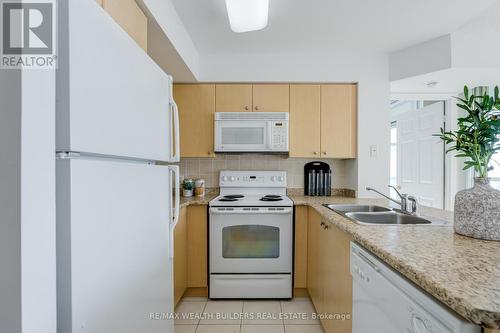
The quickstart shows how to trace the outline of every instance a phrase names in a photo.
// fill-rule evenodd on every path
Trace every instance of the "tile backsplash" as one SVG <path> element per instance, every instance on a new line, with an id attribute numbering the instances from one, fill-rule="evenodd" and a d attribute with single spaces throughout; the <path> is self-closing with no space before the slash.
<path id="1" fill-rule="evenodd" d="M 287 172 L 288 182 L 288 188 L 302 188 L 304 185 L 304 165 L 309 162 L 314 161 L 322 161 L 329 164 L 333 171 L 332 184 L 332 188 L 343 188 L 345 176 L 345 160 L 326 159 L 289 158 L 285 156 L 277 155 L 243 154 L 219 154 L 214 158 L 182 158 L 180 162 L 180 169 L 181 175 L 185 178 L 201 178 L 205 179 L 207 187 L 218 187 L 218 179 L 220 170 L 282 170 Z"/>

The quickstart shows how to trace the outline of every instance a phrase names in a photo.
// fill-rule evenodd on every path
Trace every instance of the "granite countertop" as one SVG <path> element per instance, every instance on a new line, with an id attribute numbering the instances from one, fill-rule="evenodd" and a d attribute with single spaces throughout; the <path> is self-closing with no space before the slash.
<path id="1" fill-rule="evenodd" d="M 214 191 L 207 191 L 205 195 L 206 196 L 200 197 L 195 196 L 191 197 L 181 197 L 180 200 L 180 207 L 186 207 L 192 205 L 208 205 L 208 203 L 218 195 L 218 193 Z"/>
<path id="2" fill-rule="evenodd" d="M 455 234 L 452 225 L 453 216 L 451 212 L 431 208 L 421 207 L 420 213 L 424 216 L 448 221 L 449 224 L 442 226 L 409 225 L 389 226 L 373 226 L 359 225 L 321 205 L 328 203 L 358 203 L 388 206 L 388 201 L 384 199 L 356 199 L 341 197 L 320 197 L 290 196 L 295 205 L 307 205 L 312 207 L 325 219 L 352 236 L 354 240 L 376 255 L 403 275 L 465 318 L 472 322 L 487 328 L 500 329 L 500 242 L 477 240 Z"/>
<path id="3" fill-rule="evenodd" d="M 349 204 L 356 203 L 388 206 L 389 202 L 384 199 L 358 199 L 343 197 L 310 197 L 292 194 L 288 196 L 293 200 L 295 205 L 306 205 L 315 209 L 323 218 L 352 236 L 354 240 L 370 251 L 407 278 L 462 316 L 472 322 L 487 328 L 500 329 L 500 242 L 477 240 L 455 234 L 452 227 L 453 213 L 421 206 L 420 212 L 423 216 L 448 221 L 444 226 L 407 225 L 389 226 L 369 226 L 357 224 L 326 208 L 322 204 Z M 181 198 L 181 207 L 192 205 L 204 205 L 217 196 L 217 191 L 208 191 L 204 197 Z"/>

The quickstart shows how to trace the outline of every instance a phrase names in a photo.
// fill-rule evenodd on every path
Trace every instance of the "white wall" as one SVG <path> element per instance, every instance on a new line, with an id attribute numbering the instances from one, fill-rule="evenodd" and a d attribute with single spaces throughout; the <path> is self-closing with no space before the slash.
<path id="1" fill-rule="evenodd" d="M 388 57 L 383 54 L 367 54 L 340 52 L 336 54 L 264 54 L 242 55 L 235 54 L 217 55 L 204 55 L 200 60 L 200 72 L 199 81 L 210 82 L 340 82 L 355 82 L 359 83 L 358 126 L 358 159 L 346 162 L 345 181 L 345 187 L 357 190 L 360 197 L 374 196 L 365 190 L 365 186 L 371 186 L 386 192 L 389 181 L 389 146 L 390 124 L 389 100 L 390 92 L 388 70 Z M 378 156 L 370 157 L 370 145 L 378 145 Z"/>
<path id="2" fill-rule="evenodd" d="M 21 333 L 21 219 L 20 185 L 21 179 L 21 138 L 20 134 L 21 128 L 21 72 L 11 70 L 0 70 L 0 208 L 0 332 Z"/>
<path id="3" fill-rule="evenodd" d="M 390 81 L 394 81 L 427 73 L 449 68 L 452 63 L 451 40 L 451 35 L 446 35 L 441 37 L 412 46 L 390 54 Z"/>
<path id="4" fill-rule="evenodd" d="M 56 331 L 55 204 L 55 157 L 54 153 L 55 141 L 55 92 L 54 72 L 46 70 L 34 70 L 22 72 L 18 70 L 0 70 L 0 211 L 0 332 L 19 333 L 52 333 Z"/>
<path id="5" fill-rule="evenodd" d="M 483 12 L 477 19 L 471 21 L 463 26 L 452 34 L 452 41 L 451 46 L 453 57 L 453 67 L 471 67 L 484 68 L 491 67 L 496 68 L 500 67 L 498 60 L 498 56 L 500 53 L 500 43 L 498 43 L 498 38 L 500 31 L 500 2 Z"/>
<path id="6" fill-rule="evenodd" d="M 28 70 L 23 72 L 22 79 L 22 110 L 21 169 L 21 223 L 22 325 L 22 333 L 51 333 L 56 331 L 56 255 L 55 188 L 55 71 L 49 70 Z"/>

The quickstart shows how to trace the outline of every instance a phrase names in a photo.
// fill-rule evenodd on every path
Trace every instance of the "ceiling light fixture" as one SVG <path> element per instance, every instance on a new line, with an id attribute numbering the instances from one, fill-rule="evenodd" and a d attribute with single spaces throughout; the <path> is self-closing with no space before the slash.
<path id="1" fill-rule="evenodd" d="M 268 18 L 269 0 L 225 0 L 230 24 L 231 30 L 238 33 L 260 30 L 266 27 L 268 22 Z"/>

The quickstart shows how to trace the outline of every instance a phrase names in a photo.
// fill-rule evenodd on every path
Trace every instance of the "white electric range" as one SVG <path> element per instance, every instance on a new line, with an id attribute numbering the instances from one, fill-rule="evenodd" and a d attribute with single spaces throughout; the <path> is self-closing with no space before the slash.
<path id="1" fill-rule="evenodd" d="M 209 297 L 213 299 L 246 299 L 287 299 L 292 297 L 293 241 L 293 201 L 286 196 L 286 172 L 280 171 L 222 171 L 219 177 L 220 195 L 209 203 Z"/>

